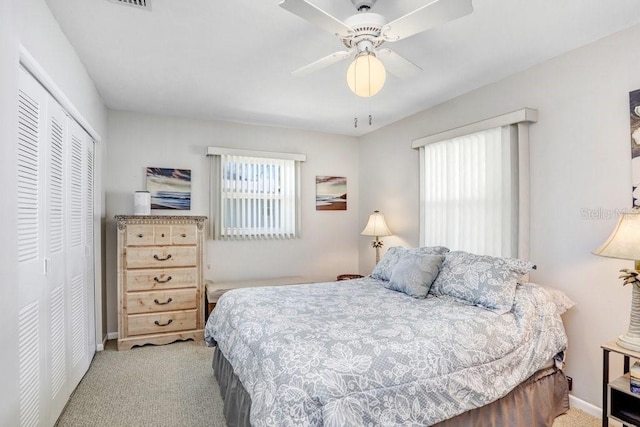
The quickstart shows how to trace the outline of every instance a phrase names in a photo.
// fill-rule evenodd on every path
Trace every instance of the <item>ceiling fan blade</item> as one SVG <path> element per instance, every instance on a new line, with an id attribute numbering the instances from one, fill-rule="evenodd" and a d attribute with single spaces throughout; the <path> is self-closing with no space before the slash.
<path id="1" fill-rule="evenodd" d="M 352 52 L 346 51 L 339 51 L 331 54 L 312 63 L 298 69 L 291 73 L 295 76 L 304 76 L 343 60 L 347 58 L 352 55 Z"/>
<path id="2" fill-rule="evenodd" d="M 279 6 L 333 34 L 337 34 L 343 36 L 347 36 L 352 32 L 351 28 L 341 21 L 314 5 L 305 0 L 282 0 L 279 4 Z"/>
<path id="3" fill-rule="evenodd" d="M 473 12 L 472 0 L 435 0 L 389 23 L 382 31 L 386 41 L 395 41 L 403 39 L 458 18 L 465 16 Z"/>
<path id="4" fill-rule="evenodd" d="M 404 79 L 411 77 L 422 71 L 422 68 L 408 60 L 402 56 L 389 49 L 380 49 L 376 52 L 377 56 L 383 63 L 387 71 L 399 78 Z"/>

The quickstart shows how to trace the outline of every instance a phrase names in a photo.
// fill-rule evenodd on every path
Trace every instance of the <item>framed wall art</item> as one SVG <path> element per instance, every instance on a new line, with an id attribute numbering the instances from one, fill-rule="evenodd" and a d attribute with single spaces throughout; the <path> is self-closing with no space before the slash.
<path id="1" fill-rule="evenodd" d="M 346 177 L 326 176 L 316 176 L 316 210 L 329 210 L 334 211 L 347 209 L 347 181 Z"/>
<path id="2" fill-rule="evenodd" d="M 640 89 L 629 93 L 630 113 L 630 131 L 632 174 L 632 207 L 640 207 Z"/>
<path id="3" fill-rule="evenodd" d="M 190 210 L 191 202 L 191 169 L 180 169 L 151 167 L 147 167 L 146 178 L 147 191 L 151 192 L 151 209 L 163 209 Z"/>

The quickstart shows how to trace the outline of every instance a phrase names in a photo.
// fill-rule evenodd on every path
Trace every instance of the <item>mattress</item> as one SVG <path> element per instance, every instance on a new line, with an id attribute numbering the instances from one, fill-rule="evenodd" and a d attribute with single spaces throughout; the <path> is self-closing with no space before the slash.
<path id="1" fill-rule="evenodd" d="M 357 280 L 281 287 L 242 289 L 226 292 L 207 322 L 205 337 L 210 346 L 216 344 L 251 399 L 250 423 L 256 426 L 281 425 L 377 425 L 408 424 L 431 425 L 497 401 L 544 367 L 548 360 L 566 348 L 566 334 L 554 303 L 543 289 L 533 284 L 518 285 L 512 312 L 499 314 L 445 296 L 418 299 L 386 289 L 375 279 L 369 277 Z"/>

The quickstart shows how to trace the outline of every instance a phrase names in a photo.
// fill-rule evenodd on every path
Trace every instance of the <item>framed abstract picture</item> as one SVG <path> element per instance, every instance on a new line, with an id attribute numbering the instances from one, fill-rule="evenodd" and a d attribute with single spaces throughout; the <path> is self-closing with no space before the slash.
<path id="1" fill-rule="evenodd" d="M 347 181 L 346 177 L 326 176 L 316 176 L 316 210 L 347 210 Z"/>
<path id="2" fill-rule="evenodd" d="M 630 132 L 632 172 L 632 197 L 633 207 L 640 207 L 640 90 L 636 90 L 629 93 L 630 113 Z"/>
<path id="3" fill-rule="evenodd" d="M 147 167 L 146 178 L 146 185 L 147 189 L 151 194 L 151 209 L 165 209 L 190 210 L 191 200 L 191 169 L 185 169 L 161 168 L 155 167 Z"/>

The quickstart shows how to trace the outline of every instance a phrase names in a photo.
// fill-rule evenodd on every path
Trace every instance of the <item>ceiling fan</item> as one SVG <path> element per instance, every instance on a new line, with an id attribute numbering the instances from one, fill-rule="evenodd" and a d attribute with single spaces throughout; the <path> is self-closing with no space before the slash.
<path id="1" fill-rule="evenodd" d="M 298 76 L 305 75 L 351 57 L 356 57 L 347 70 L 347 82 L 351 90 L 359 96 L 367 97 L 375 95 L 383 86 L 386 76 L 385 67 L 392 74 L 400 78 L 407 78 L 422 70 L 420 67 L 388 48 L 379 48 L 386 42 L 395 42 L 469 14 L 473 12 L 472 0 L 435 0 L 399 18 L 387 23 L 385 17 L 370 11 L 376 0 L 351 0 L 358 12 L 342 21 L 334 17 L 306 0 L 281 0 L 279 6 L 337 36 L 347 49 L 335 52 L 295 71 L 291 74 Z"/>

